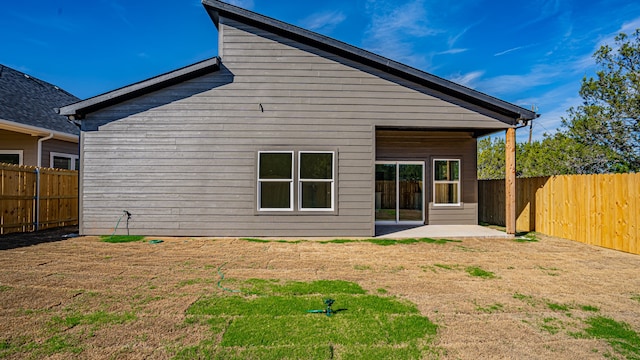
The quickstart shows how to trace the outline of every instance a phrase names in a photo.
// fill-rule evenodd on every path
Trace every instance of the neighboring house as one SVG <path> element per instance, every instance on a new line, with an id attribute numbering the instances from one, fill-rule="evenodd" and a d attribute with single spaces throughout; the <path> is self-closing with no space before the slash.
<path id="1" fill-rule="evenodd" d="M 131 233 L 150 235 L 209 236 L 374 236 L 376 223 L 447 224 L 478 224 L 478 196 L 476 174 L 477 137 L 513 128 L 538 116 L 533 112 L 319 34 L 218 1 L 202 1 L 219 32 L 219 58 L 214 58 L 61 108 L 60 113 L 81 122 L 81 203 L 80 233 L 90 235 L 111 233 L 124 209 L 132 213 Z"/>
<path id="2" fill-rule="evenodd" d="M 73 169 L 77 168 L 79 151 L 78 146 L 80 130 L 65 117 L 56 113 L 56 108 L 79 100 L 78 98 L 51 84 L 0 64 L 0 163 L 7 163 L 24 165 Z"/>

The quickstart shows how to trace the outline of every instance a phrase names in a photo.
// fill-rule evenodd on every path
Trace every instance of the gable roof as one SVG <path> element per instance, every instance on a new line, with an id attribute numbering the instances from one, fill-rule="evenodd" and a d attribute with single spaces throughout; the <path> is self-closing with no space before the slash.
<path id="1" fill-rule="evenodd" d="M 0 124 L 15 130 L 22 129 L 36 134 L 40 134 L 48 130 L 58 133 L 74 135 L 76 138 L 79 133 L 78 128 L 64 117 L 57 114 L 55 109 L 63 105 L 78 101 L 77 97 L 49 83 L 1 64 L 0 65 Z"/>
<path id="2" fill-rule="evenodd" d="M 75 119 L 82 119 L 87 114 L 118 103 L 141 96 L 168 86 L 174 85 L 220 69 L 220 58 L 214 57 L 164 74 L 123 87 L 79 102 L 62 107 L 58 110 L 59 114 L 72 117 Z"/>
<path id="3" fill-rule="evenodd" d="M 422 85 L 445 94 L 482 107 L 514 119 L 527 121 L 537 118 L 539 115 L 532 111 L 436 76 L 340 41 L 245 9 L 216 0 L 201 0 L 214 23 L 219 28 L 220 17 L 235 20 L 326 51 L 369 66 Z"/>
<path id="4" fill-rule="evenodd" d="M 332 53 L 427 87 L 447 95 L 481 107 L 512 119 L 515 126 L 519 120 L 526 121 L 536 119 L 539 115 L 534 112 L 480 92 L 356 47 L 308 30 L 216 0 L 202 0 L 202 3 L 215 25 L 218 29 L 220 17 L 224 17 L 250 25 Z M 82 119 L 87 114 L 101 109 L 204 74 L 220 70 L 220 58 L 213 58 L 189 66 L 100 95 L 60 108 L 58 113 L 73 119 Z"/>

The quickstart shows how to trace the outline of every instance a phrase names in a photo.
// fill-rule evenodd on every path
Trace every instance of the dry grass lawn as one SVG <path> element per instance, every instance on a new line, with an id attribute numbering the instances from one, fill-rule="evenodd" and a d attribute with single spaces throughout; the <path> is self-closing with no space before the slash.
<path id="1" fill-rule="evenodd" d="M 163 238 L 160 244 L 141 242 L 114 244 L 101 242 L 97 237 L 83 237 L 16 247 L 7 246 L 8 236 L 0 238 L 0 296 L 0 353 L 9 359 L 36 358 L 87 358 L 157 359 L 172 358 L 181 348 L 197 344 L 211 334 L 205 326 L 185 324 L 185 310 L 202 296 L 225 292 L 218 286 L 220 266 L 224 265 L 225 284 L 231 286 L 235 281 L 255 278 L 304 281 L 331 279 L 355 282 L 370 293 L 401 298 L 416 304 L 421 313 L 439 326 L 435 341 L 436 357 L 448 359 L 510 358 L 515 359 L 580 359 L 623 358 L 606 341 L 577 335 L 585 328 L 585 319 L 598 315 L 629 324 L 636 332 L 640 331 L 640 256 L 633 255 L 554 238 L 542 237 L 536 242 L 518 242 L 508 239 L 464 239 L 460 242 L 403 244 L 382 246 L 366 242 L 322 243 L 315 241 L 293 243 L 201 238 Z M 471 276 L 475 267 L 483 276 Z"/>

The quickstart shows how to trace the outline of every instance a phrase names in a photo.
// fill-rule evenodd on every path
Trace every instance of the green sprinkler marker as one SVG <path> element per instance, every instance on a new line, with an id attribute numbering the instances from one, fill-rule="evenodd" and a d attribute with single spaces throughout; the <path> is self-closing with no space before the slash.
<path id="1" fill-rule="evenodd" d="M 324 304 L 326 305 L 326 309 L 324 310 L 308 310 L 307 313 L 324 313 L 328 316 L 331 316 L 334 312 L 331 307 L 335 301 L 334 299 L 329 299 L 331 298 L 324 300 Z"/>

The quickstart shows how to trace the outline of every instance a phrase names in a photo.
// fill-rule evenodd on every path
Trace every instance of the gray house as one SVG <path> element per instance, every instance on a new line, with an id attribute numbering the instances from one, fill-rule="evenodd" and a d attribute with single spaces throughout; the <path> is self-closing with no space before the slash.
<path id="1" fill-rule="evenodd" d="M 78 159 L 79 129 L 63 116 L 56 114 L 54 108 L 74 102 L 80 99 L 54 85 L 24 73 L 0 64 L 0 163 L 61 168 L 75 170 Z"/>
<path id="2" fill-rule="evenodd" d="M 476 171 L 476 139 L 482 135 L 513 128 L 536 117 L 533 112 L 319 34 L 218 1 L 204 0 L 203 4 L 219 32 L 219 57 L 214 58 L 61 108 L 59 113 L 81 123 L 80 232 L 87 235 L 111 233 L 123 209 L 132 213 L 131 232 L 146 235 L 211 236 L 373 236 L 377 224 L 477 224 L 478 202 Z"/>

